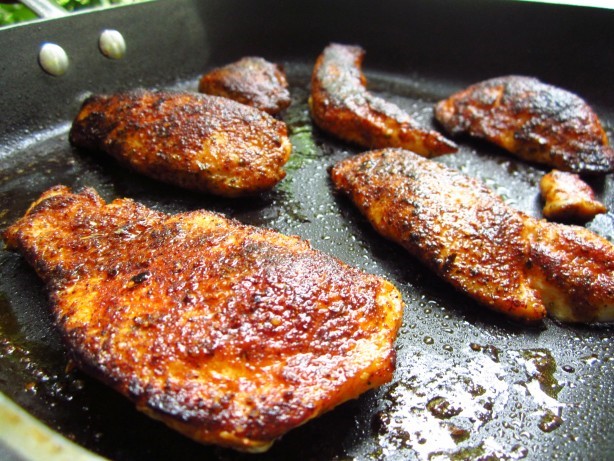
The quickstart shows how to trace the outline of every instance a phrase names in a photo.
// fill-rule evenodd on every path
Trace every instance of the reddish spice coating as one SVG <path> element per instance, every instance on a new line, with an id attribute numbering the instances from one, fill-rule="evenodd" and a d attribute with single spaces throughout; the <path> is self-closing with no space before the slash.
<path id="1" fill-rule="evenodd" d="M 336 44 L 330 44 L 317 59 L 312 75 L 310 104 L 311 114 L 316 124 L 322 129 L 344 140 L 369 148 L 398 147 L 406 148 L 426 157 L 431 157 L 457 151 L 456 145 L 438 132 L 420 127 L 412 117 L 397 106 L 373 95 L 366 88 L 366 78 L 361 71 L 361 66 L 364 56 L 364 51 L 361 47 Z"/>
<path id="2" fill-rule="evenodd" d="M 261 110 L 273 115 L 278 113 L 289 106 L 291 101 L 285 72 L 281 66 L 267 61 L 260 57 L 244 57 L 238 61 L 213 70 L 202 76 L 199 82 L 199 91 L 203 93 L 225 97 Z"/>
<path id="3" fill-rule="evenodd" d="M 254 194 L 270 189 L 286 176 L 283 167 L 292 152 L 286 125 L 263 112 L 225 98 L 192 93 L 137 91 L 106 96 L 91 96 L 84 103 L 72 126 L 69 137 L 72 144 L 83 148 L 103 151 L 138 172 L 156 179 L 190 189 L 231 197 Z"/>
<path id="4" fill-rule="evenodd" d="M 394 341 L 401 321 L 403 304 L 399 292 L 385 280 L 364 273 L 311 248 L 307 242 L 271 231 L 239 224 L 214 213 L 200 211 L 170 216 L 122 198 L 107 204 L 91 189 L 75 194 L 60 185 L 44 193 L 23 218 L 3 234 L 8 248 L 20 251 L 48 285 L 56 321 L 78 365 L 134 401 L 141 410 L 198 441 L 254 452 L 266 450 L 280 435 L 343 402 L 390 380 L 394 369 Z"/>
<path id="5" fill-rule="evenodd" d="M 569 322 L 614 321 L 614 245 L 586 229 L 538 220 L 508 206 L 480 182 L 442 164 L 399 149 L 384 149 L 355 156 L 336 164 L 331 173 L 335 187 L 349 196 L 378 232 L 401 245 L 445 280 L 490 308 L 522 321 L 534 322 L 543 318 L 547 310 L 550 315 Z"/>
<path id="6" fill-rule="evenodd" d="M 590 186 L 581 179 L 579 175 L 567 172 L 553 170 L 541 178 L 540 185 L 540 191 L 545 203 L 543 209 L 543 214 L 546 218 L 557 221 L 582 223 L 593 219 L 597 214 L 604 213 L 608 210 L 602 203 L 597 200 L 593 191 Z"/>
<path id="7" fill-rule="evenodd" d="M 581 322 L 590 322 L 595 321 L 614 322 L 614 244 L 598 236 L 584 227 L 552 223 L 541 220 L 529 219 L 526 224 L 529 243 L 529 253 L 528 258 L 532 283 L 537 289 L 550 315 L 564 321 Z"/>
<path id="8" fill-rule="evenodd" d="M 534 78 L 519 76 L 506 76 L 483 81 L 458 92 L 435 105 L 435 117 L 453 135 L 465 132 L 473 136 L 486 139 L 527 161 L 540 163 L 565 171 L 590 174 L 601 174 L 614 171 L 614 150 L 610 146 L 605 132 L 597 116 L 583 99 L 567 91 L 544 83 Z"/>

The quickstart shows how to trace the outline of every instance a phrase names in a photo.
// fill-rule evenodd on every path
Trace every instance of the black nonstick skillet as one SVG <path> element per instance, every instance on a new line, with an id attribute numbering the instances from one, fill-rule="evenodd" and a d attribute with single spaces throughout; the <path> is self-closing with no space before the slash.
<path id="1" fill-rule="evenodd" d="M 536 327 L 521 326 L 488 311 L 446 285 L 398 247 L 376 234 L 349 202 L 333 193 L 327 170 L 333 163 L 362 151 L 321 132 L 310 121 L 307 106 L 310 73 L 316 57 L 330 41 L 361 45 L 367 52 L 364 67 L 370 90 L 399 104 L 426 125 L 440 130 L 432 118 L 433 103 L 469 84 L 492 77 L 511 74 L 531 75 L 579 94 L 597 111 L 611 140 L 614 121 L 614 11 L 497 0 L 364 1 L 163 0 L 39 21 L 0 30 L 0 229 L 12 224 L 43 191 L 56 184 L 95 188 L 106 200 L 127 196 L 168 213 L 202 208 L 222 212 L 243 222 L 309 238 L 313 246 L 365 270 L 386 277 L 402 291 L 407 307 L 397 346 L 397 370 L 393 382 L 288 433 L 265 455 L 247 455 L 194 443 L 136 411 L 131 403 L 70 365 L 58 335 L 52 327 L 43 285 L 19 255 L 0 250 L 0 390 L 9 403 L 0 398 L 0 457 L 8 459 L 52 459 L 53 453 L 30 451 L 40 434 L 27 424 L 11 432 L 12 401 L 53 431 L 91 452 L 115 460 L 230 460 L 253 459 L 282 460 L 422 460 L 609 459 L 614 452 L 609 430 L 614 421 L 613 327 L 563 325 L 548 319 Z M 217 198 L 170 187 L 122 169 L 113 161 L 71 148 L 66 138 L 69 126 L 85 95 L 139 87 L 195 91 L 201 72 L 252 54 L 284 65 L 291 85 L 293 104 L 281 117 L 288 123 L 294 148 L 286 179 L 270 192 L 255 198 L 235 200 Z M 485 143 L 459 137 L 460 152 L 436 159 L 481 179 L 514 206 L 540 218 L 538 182 L 547 169 L 520 161 Z M 587 179 L 610 210 L 614 209 L 614 178 L 610 175 Z M 610 211 L 586 225 L 594 231 L 614 240 L 614 215 Z M 52 46 L 51 58 L 39 55 L 44 43 L 59 45 L 67 57 Z M 42 69 L 51 59 L 53 76 Z"/>

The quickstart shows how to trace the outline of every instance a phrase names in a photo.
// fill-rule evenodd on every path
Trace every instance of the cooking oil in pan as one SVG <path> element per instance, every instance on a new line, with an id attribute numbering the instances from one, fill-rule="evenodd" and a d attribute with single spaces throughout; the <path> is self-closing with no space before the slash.
<path id="1" fill-rule="evenodd" d="M 407 450 L 416 453 L 419 459 L 483 459 L 504 460 L 525 458 L 529 453 L 528 446 L 537 435 L 528 431 L 514 444 L 504 443 L 495 435 L 500 431 L 509 431 L 533 427 L 549 433 L 565 422 L 562 413 L 566 405 L 556 399 L 562 387 L 554 376 L 557 369 L 553 355 L 546 349 L 529 349 L 501 351 L 491 345 L 471 343 L 464 352 L 467 358 L 463 362 L 441 355 L 434 361 L 432 353 L 426 354 L 418 350 L 414 352 L 411 365 L 399 372 L 401 377 L 384 395 L 385 407 L 374 416 L 374 427 L 378 435 L 379 449 L 374 454 L 377 459 L 394 458 Z M 502 418 L 507 412 L 512 418 L 501 425 Z"/>

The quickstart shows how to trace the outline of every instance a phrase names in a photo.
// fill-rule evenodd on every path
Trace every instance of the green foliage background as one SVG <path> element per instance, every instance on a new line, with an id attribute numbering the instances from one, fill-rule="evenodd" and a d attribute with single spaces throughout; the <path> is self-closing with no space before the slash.
<path id="1" fill-rule="evenodd" d="M 0 27 L 28 20 L 36 19 L 37 17 L 33 12 L 26 7 L 18 3 L 13 4 L 0 4 Z M 98 7 L 103 7 L 122 4 L 136 3 L 144 0 L 55 0 L 55 3 L 69 11 L 73 11 L 85 8 Z"/>

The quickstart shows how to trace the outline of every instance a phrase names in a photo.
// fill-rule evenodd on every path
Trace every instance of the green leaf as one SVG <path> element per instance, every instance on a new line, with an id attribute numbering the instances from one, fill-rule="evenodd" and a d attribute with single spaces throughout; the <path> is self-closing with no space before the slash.
<path id="1" fill-rule="evenodd" d="M 2 4 L 4 5 L 0 5 L 0 26 L 8 25 L 24 21 L 32 20 L 38 18 L 33 12 L 23 5 L 19 4 L 11 5 L 6 5 Z"/>
<path id="2" fill-rule="evenodd" d="M 36 14 L 23 5 L 19 4 L 10 5 L 0 4 L 0 27 L 20 22 L 32 20 L 37 18 Z M 74 11 L 87 8 L 100 7 L 105 7 L 125 4 L 138 3 L 145 0 L 55 0 L 55 3 L 68 11 Z"/>

